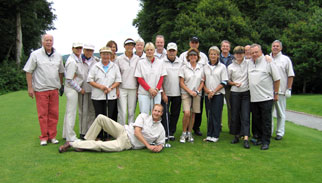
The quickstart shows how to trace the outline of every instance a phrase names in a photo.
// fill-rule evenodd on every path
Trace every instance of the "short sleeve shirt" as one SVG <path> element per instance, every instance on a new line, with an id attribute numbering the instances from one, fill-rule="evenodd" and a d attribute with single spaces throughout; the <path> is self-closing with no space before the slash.
<path id="1" fill-rule="evenodd" d="M 138 62 L 137 67 L 135 73 L 135 77 L 139 77 L 143 78 L 148 85 L 152 88 L 156 88 L 161 76 L 163 76 L 167 75 L 167 73 L 162 60 L 160 60 L 156 58 L 152 64 L 147 58 Z M 149 92 L 147 91 L 140 85 L 139 87 L 138 94 L 145 95 L 149 95 Z"/>
<path id="2" fill-rule="evenodd" d="M 248 71 L 249 85 L 251 97 L 251 102 L 260 102 L 264 101 L 273 100 L 274 96 L 274 93 L 273 82 L 276 81 L 280 80 L 280 76 L 278 72 L 277 68 L 274 62 L 268 62 L 266 61 L 264 56 L 262 54 L 262 56 L 258 58 L 255 63 L 252 59 L 248 64 Z"/>
<path id="3" fill-rule="evenodd" d="M 226 66 L 223 64 L 219 62 L 217 63 L 219 64 L 212 66 L 208 63 L 204 68 L 204 71 L 205 85 L 208 89 L 214 91 L 223 81 L 227 81 L 228 79 Z M 225 94 L 225 89 L 223 88 L 217 92 L 216 95 L 223 94 Z"/>
<path id="4" fill-rule="evenodd" d="M 36 50 L 32 52 L 28 60 L 23 69 L 24 71 L 32 74 L 32 86 L 34 90 L 39 92 L 42 91 L 46 91 L 50 90 L 59 89 L 61 86 L 60 82 L 59 73 L 64 73 L 64 67 L 62 57 L 59 53 L 58 54 L 54 48 L 54 52 L 52 55 L 48 56 L 45 51 L 44 47 L 41 48 Z"/>
<path id="5" fill-rule="evenodd" d="M 165 131 L 163 125 L 161 124 L 161 120 L 156 122 L 154 121 L 153 120 L 151 115 L 148 115 L 144 113 L 142 113 L 136 118 L 135 123 L 131 123 L 130 125 L 125 125 L 125 128 L 128 134 L 128 136 L 133 147 L 133 149 L 140 149 L 145 147 L 145 146 L 142 142 L 138 140 L 134 134 L 134 127 L 141 127 L 142 129 L 142 134 L 145 140 L 150 144 L 155 143 L 156 145 L 160 145 L 165 143 Z"/>
<path id="6" fill-rule="evenodd" d="M 191 90 L 197 90 L 200 85 L 201 82 L 203 81 L 204 75 L 203 67 L 199 64 L 196 64 L 196 67 L 193 69 L 190 63 L 188 61 L 188 64 L 184 65 L 180 68 L 179 77 L 183 78 L 184 80 L 184 84 Z M 181 94 L 187 94 L 187 93 L 182 87 L 181 90 Z"/>
<path id="7" fill-rule="evenodd" d="M 134 75 L 137 65 L 140 59 L 141 58 L 134 54 L 133 55 L 130 60 L 125 54 L 122 54 L 122 55 L 118 57 L 115 63 L 118 65 L 122 78 L 122 83 L 120 84 L 120 88 L 127 89 L 137 89 L 137 87 L 138 83 L 136 78 Z"/>
<path id="8" fill-rule="evenodd" d="M 102 62 L 101 61 L 97 63 L 90 69 L 90 71 L 87 80 L 87 82 L 95 82 L 99 84 L 101 84 L 109 88 L 116 82 L 122 82 L 121 75 L 118 66 L 112 62 L 109 62 L 109 66 L 107 72 L 104 71 Z M 91 98 L 95 100 L 106 100 L 106 94 L 100 89 L 93 87 L 92 88 L 92 94 Z M 117 98 L 116 93 L 116 88 L 113 88 L 108 94 L 108 99 L 110 100 L 115 99 Z"/>
<path id="9" fill-rule="evenodd" d="M 293 68 L 292 62 L 288 56 L 282 54 L 282 52 L 280 52 L 274 57 L 273 57 L 271 53 L 271 57 L 273 58 L 273 61 L 276 65 L 279 73 L 281 77 L 280 81 L 279 94 L 285 94 L 286 89 L 288 89 L 287 87 L 288 77 L 293 77 L 295 76 Z"/>
<path id="10" fill-rule="evenodd" d="M 163 85 L 163 89 L 167 96 L 180 96 L 181 94 L 180 90 L 179 77 L 179 73 L 180 69 L 182 66 L 182 60 L 176 57 L 176 58 L 172 63 L 167 57 L 163 59 L 164 63 L 164 66 L 166 70 L 167 74 L 168 75 L 164 77 Z"/>
<path id="11" fill-rule="evenodd" d="M 245 59 L 240 63 L 242 64 L 238 64 L 238 62 L 234 59 L 232 63 L 228 67 L 228 77 L 230 81 L 238 83 L 242 83 L 240 87 L 234 86 L 231 87 L 231 91 L 236 92 L 244 92 L 249 90 L 248 73 L 248 63 L 246 62 L 250 61 Z"/>

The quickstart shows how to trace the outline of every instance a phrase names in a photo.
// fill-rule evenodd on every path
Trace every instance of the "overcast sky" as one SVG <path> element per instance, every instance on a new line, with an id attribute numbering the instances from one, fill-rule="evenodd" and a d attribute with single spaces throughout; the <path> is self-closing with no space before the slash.
<path id="1" fill-rule="evenodd" d="M 95 53 L 110 40 L 114 40 L 118 45 L 118 52 L 124 52 L 123 42 L 129 37 L 135 40 L 139 38 L 136 28 L 132 24 L 132 23 L 140 9 L 140 0 L 49 0 L 49 2 L 53 2 L 54 14 L 56 14 L 57 18 L 54 22 L 55 30 L 47 32 L 54 36 L 54 47 L 62 54 L 69 54 L 71 51 L 72 42 L 89 42 L 95 45 Z"/>

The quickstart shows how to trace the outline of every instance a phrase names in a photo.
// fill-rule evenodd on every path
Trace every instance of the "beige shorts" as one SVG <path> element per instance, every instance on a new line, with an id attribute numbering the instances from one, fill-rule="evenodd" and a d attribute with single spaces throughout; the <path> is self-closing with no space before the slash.
<path id="1" fill-rule="evenodd" d="M 194 96 L 193 99 L 192 110 L 191 107 L 191 96 L 188 94 L 183 94 L 181 95 L 182 101 L 183 111 L 191 111 L 195 113 L 200 113 L 200 102 L 201 98 L 198 94 L 195 98 Z"/>

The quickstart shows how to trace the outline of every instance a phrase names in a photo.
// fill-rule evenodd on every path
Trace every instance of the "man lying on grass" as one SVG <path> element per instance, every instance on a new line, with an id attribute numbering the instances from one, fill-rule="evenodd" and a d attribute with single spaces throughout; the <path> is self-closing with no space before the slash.
<path id="1" fill-rule="evenodd" d="M 85 140 L 83 141 L 67 142 L 63 145 L 59 147 L 59 152 L 62 153 L 67 151 L 71 146 L 77 151 L 82 151 L 86 150 L 111 152 L 120 151 L 131 149 L 141 149 L 145 147 L 154 152 L 160 152 L 162 149 L 165 142 L 165 132 L 163 127 L 161 123 L 161 117 L 163 113 L 163 107 L 159 104 L 155 104 L 152 111 L 152 115 L 141 113 L 137 118 L 135 122 L 128 125 L 123 126 L 109 118 L 103 115 L 99 115 L 95 120 L 89 129 L 85 136 Z M 102 129 L 115 138 L 115 140 L 107 141 L 95 141 L 99 133 Z"/>

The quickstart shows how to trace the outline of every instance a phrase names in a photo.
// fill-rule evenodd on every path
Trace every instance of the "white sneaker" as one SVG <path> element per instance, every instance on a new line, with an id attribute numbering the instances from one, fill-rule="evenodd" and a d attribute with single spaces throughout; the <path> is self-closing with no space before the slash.
<path id="1" fill-rule="evenodd" d="M 220 139 L 218 138 L 213 137 L 211 138 L 212 142 L 216 142 Z"/>
<path id="2" fill-rule="evenodd" d="M 180 136 L 180 140 L 178 140 L 182 143 L 185 143 L 186 141 L 186 134 L 184 133 Z"/>
<path id="3" fill-rule="evenodd" d="M 46 146 L 47 145 L 47 141 L 45 140 L 41 140 L 40 143 L 41 146 Z"/>
<path id="4" fill-rule="evenodd" d="M 56 144 L 60 143 L 59 142 L 56 138 L 52 139 L 51 138 L 51 143 Z"/>
<path id="5" fill-rule="evenodd" d="M 207 136 L 205 140 L 209 142 L 212 142 L 212 137 L 208 136 Z"/>
<path id="6" fill-rule="evenodd" d="M 190 142 L 194 142 L 194 139 L 191 133 L 189 133 L 188 136 L 188 140 L 186 141 Z"/>

